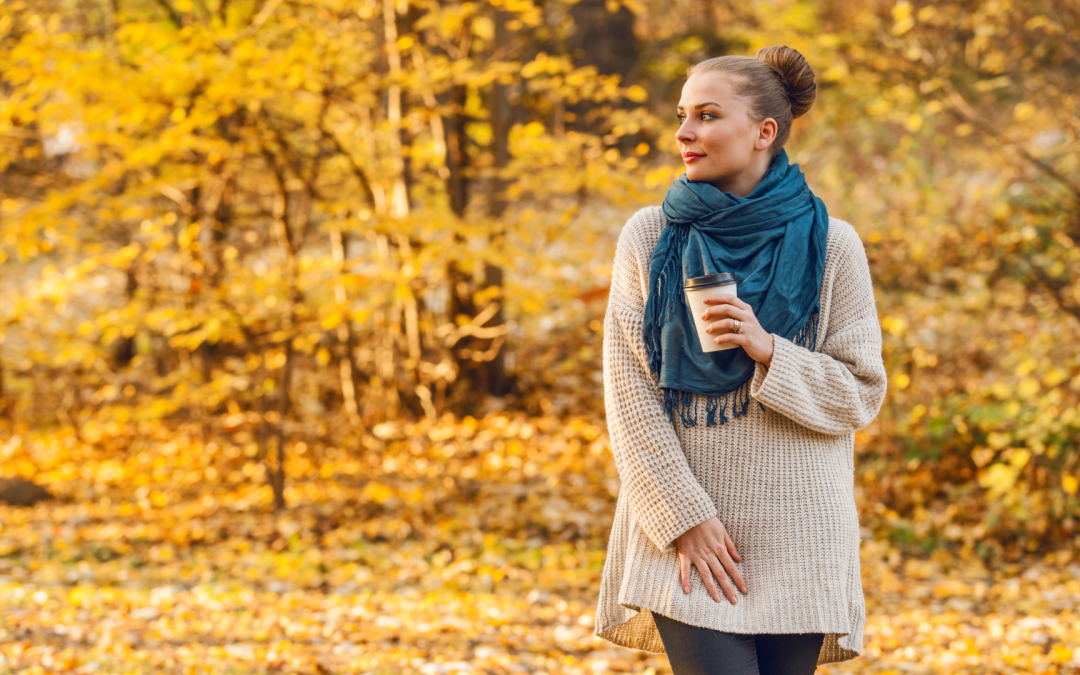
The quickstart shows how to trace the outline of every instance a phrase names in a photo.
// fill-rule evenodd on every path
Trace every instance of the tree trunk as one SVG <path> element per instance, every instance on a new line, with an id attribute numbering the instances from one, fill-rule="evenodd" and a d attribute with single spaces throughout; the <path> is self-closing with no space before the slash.
<path id="1" fill-rule="evenodd" d="M 457 86 L 450 91 L 450 102 L 453 113 L 446 118 L 444 126 L 446 135 L 446 188 L 451 209 L 458 219 L 463 219 L 468 202 L 468 192 L 469 182 L 465 172 L 468 160 L 467 149 L 466 120 L 461 112 L 465 103 L 467 92 L 465 86 Z M 473 301 L 474 285 L 471 278 L 455 259 L 447 262 L 446 281 L 448 288 L 447 318 L 450 323 L 457 323 L 458 317 L 472 318 L 477 312 Z M 472 362 L 457 358 L 455 354 L 459 379 L 475 384 L 472 377 Z M 465 239 L 459 234 L 455 234 L 456 241 L 461 244 Z"/>
<path id="2" fill-rule="evenodd" d="M 339 374 L 344 406 L 348 420 L 354 432 L 359 436 L 365 431 L 360 415 L 356 392 L 355 365 L 354 361 L 355 341 L 349 309 L 349 301 L 347 291 L 342 279 L 347 270 L 346 251 L 347 239 L 339 226 L 334 222 L 330 227 L 331 250 L 338 267 L 338 279 L 335 285 L 335 300 L 343 313 L 343 317 L 336 330 L 339 343 Z"/>
<path id="3" fill-rule="evenodd" d="M 446 187 L 452 212 L 459 218 L 463 218 L 468 201 L 468 182 L 465 172 L 467 161 L 466 119 L 460 112 L 465 105 L 467 94 L 465 86 L 460 85 L 453 88 L 450 93 L 450 102 L 454 113 L 447 118 L 444 125 L 446 137 L 446 166 L 447 170 Z"/>
<path id="4" fill-rule="evenodd" d="M 279 511 L 287 507 L 284 495 L 285 473 L 285 437 L 284 428 L 290 407 L 290 388 L 293 363 L 293 357 L 292 340 L 287 340 L 285 347 L 285 362 L 282 368 L 278 415 L 278 423 L 275 448 L 276 454 L 276 469 L 270 475 L 270 481 L 273 493 L 274 503 L 274 511 Z"/>
<path id="5" fill-rule="evenodd" d="M 574 23 L 573 33 L 570 41 L 571 53 L 576 66 L 594 66 L 600 74 L 619 74 L 624 82 L 632 77 L 640 55 L 640 51 L 634 31 L 634 15 L 622 3 L 614 13 L 607 10 L 607 0 L 579 0 L 570 10 Z M 588 101 L 582 101 L 570 106 L 576 120 L 571 126 L 579 130 L 590 131 L 597 125 L 589 123 L 589 112 L 597 105 Z"/>
<path id="6" fill-rule="evenodd" d="M 295 228 L 290 227 L 290 202 L 283 168 L 268 148 L 263 148 L 264 155 L 273 173 L 277 188 L 273 205 L 273 220 L 279 242 L 285 256 L 286 296 L 286 309 L 281 328 L 284 336 L 284 360 L 280 375 L 275 453 L 277 465 L 269 472 L 268 479 L 273 492 L 274 510 L 278 511 L 287 507 L 284 495 L 285 471 L 285 426 L 290 409 L 290 388 L 294 357 L 292 343 L 297 320 L 299 262 L 297 254 L 306 230 L 311 207 L 311 193 L 301 192 L 301 202 L 295 212 Z"/>
<path id="7" fill-rule="evenodd" d="M 402 63 L 400 50 L 398 44 L 397 9 L 395 0 L 384 0 L 384 32 L 388 69 L 391 83 L 387 92 L 387 118 L 391 128 L 391 150 L 394 173 L 390 201 L 390 215 L 402 218 L 409 216 L 409 199 L 406 179 L 402 121 L 402 88 L 398 82 L 402 72 Z"/>
<path id="8" fill-rule="evenodd" d="M 493 139 L 493 156 L 495 171 L 489 203 L 491 218 L 497 221 L 503 217 L 507 206 L 505 194 L 507 183 L 501 173 L 508 165 L 510 160 L 509 135 L 513 120 L 513 110 L 509 101 L 509 86 L 495 81 L 492 86 L 491 113 Z M 487 347 L 487 351 L 495 350 L 494 356 L 483 365 L 484 390 L 488 395 L 503 396 L 506 392 L 505 356 L 506 352 L 505 337 L 495 337 Z M 484 271 L 485 291 L 496 287 L 500 291 L 494 296 L 499 304 L 499 308 L 489 325 L 500 326 L 505 323 L 503 289 L 504 272 L 499 266 L 486 264 Z M 510 38 L 506 23 L 508 18 L 505 12 L 497 11 L 495 19 L 495 35 L 494 50 L 499 52 L 507 48 Z M 492 247 L 498 247 L 505 235 L 505 227 L 499 226 L 492 236 Z"/>
<path id="9" fill-rule="evenodd" d="M 634 71 L 639 55 L 639 49 L 634 31 L 634 15 L 622 3 L 614 13 L 608 11 L 606 0 L 580 0 L 571 8 L 571 15 L 574 21 L 574 29 L 570 44 L 576 66 L 595 66 L 598 72 L 604 74 L 620 74 L 624 80 Z"/>

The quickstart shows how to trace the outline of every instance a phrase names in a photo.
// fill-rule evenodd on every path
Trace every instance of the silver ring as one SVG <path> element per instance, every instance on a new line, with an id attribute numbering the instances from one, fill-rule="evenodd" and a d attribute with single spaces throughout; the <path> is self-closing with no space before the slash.
<path id="1" fill-rule="evenodd" d="M 733 318 L 734 326 L 733 332 L 740 335 L 743 331 L 742 325 L 740 321 Z"/>

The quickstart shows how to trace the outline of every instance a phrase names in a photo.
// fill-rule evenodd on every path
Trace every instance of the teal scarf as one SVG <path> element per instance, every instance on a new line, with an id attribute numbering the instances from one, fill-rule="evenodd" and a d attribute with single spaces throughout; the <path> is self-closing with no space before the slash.
<path id="1" fill-rule="evenodd" d="M 677 413 L 685 426 L 697 426 L 694 393 L 706 397 L 706 426 L 726 423 L 729 397 L 734 418 L 746 414 L 749 403 L 749 387 L 756 365 L 743 348 L 703 353 L 683 288 L 684 279 L 721 272 L 734 272 L 739 298 L 751 305 L 762 328 L 812 350 L 816 342 L 819 294 L 824 267 L 828 221 L 826 206 L 811 192 L 797 164 L 790 164 L 783 150 L 774 159 L 762 180 L 747 197 L 737 197 L 706 182 L 689 181 L 684 174 L 674 181 L 663 202 L 663 212 L 669 223 L 663 230 L 650 258 L 649 289 L 644 318 L 644 338 L 650 367 L 664 393 L 664 407 L 673 424 Z"/>

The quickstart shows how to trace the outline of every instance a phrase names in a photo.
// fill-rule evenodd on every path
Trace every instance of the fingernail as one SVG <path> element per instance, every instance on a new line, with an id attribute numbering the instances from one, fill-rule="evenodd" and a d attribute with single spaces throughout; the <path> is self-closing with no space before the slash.
<path id="1" fill-rule="evenodd" d="M 689 587 L 685 586 L 683 586 L 684 593 L 688 593 L 689 591 Z"/>

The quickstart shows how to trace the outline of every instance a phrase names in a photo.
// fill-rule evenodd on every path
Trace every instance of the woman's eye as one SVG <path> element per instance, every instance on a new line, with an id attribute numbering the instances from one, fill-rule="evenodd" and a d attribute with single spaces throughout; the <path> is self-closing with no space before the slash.
<path id="1" fill-rule="evenodd" d="M 686 115 L 682 113 L 677 113 L 677 118 L 680 122 L 680 123 L 685 121 L 686 117 Z"/>
<path id="2" fill-rule="evenodd" d="M 701 116 L 702 121 L 703 120 L 714 119 L 717 117 L 713 114 L 708 112 L 704 112 Z"/>

